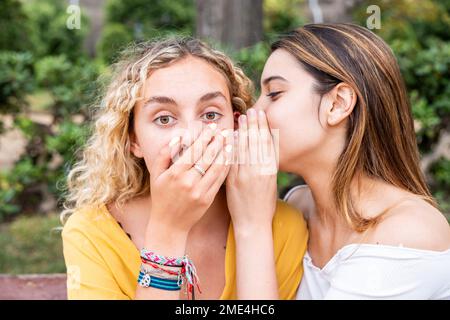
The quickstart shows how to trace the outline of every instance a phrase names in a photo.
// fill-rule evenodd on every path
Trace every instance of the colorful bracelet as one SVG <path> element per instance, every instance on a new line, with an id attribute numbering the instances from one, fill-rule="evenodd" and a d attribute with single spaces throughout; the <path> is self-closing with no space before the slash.
<path id="1" fill-rule="evenodd" d="M 147 273 L 153 276 L 166 279 L 177 280 L 181 277 L 181 272 L 175 273 L 170 273 L 166 272 L 166 270 L 151 268 L 149 268 L 145 265 L 141 265 L 140 271 L 144 273 Z"/>
<path id="2" fill-rule="evenodd" d="M 142 264 L 143 266 L 147 265 L 153 267 L 151 268 L 159 270 L 162 272 L 173 275 L 177 275 L 180 273 L 180 269 L 179 271 L 172 271 L 174 270 L 164 268 L 164 266 L 161 266 L 157 264 L 155 264 L 147 260 L 143 259 L 141 259 Z M 181 267 L 176 267 L 179 268 Z"/>
<path id="3" fill-rule="evenodd" d="M 178 258 L 168 257 L 161 255 L 159 255 L 151 251 L 147 250 L 143 248 L 140 253 L 142 259 L 143 259 L 150 262 L 156 263 L 160 265 L 178 267 L 182 267 L 184 258 Z"/>
<path id="4" fill-rule="evenodd" d="M 148 288 L 149 287 L 172 291 L 177 291 L 181 289 L 181 287 L 179 283 L 179 280 L 175 279 L 175 280 L 160 278 L 153 276 L 149 273 L 145 273 L 141 271 L 139 274 L 138 283 L 140 286 Z"/>
<path id="5" fill-rule="evenodd" d="M 141 259 L 144 264 L 151 265 L 152 267 L 157 265 L 161 266 L 172 267 L 180 267 L 181 269 L 178 275 L 178 285 L 180 288 L 182 284 L 186 284 L 186 293 L 188 297 L 191 296 L 194 300 L 194 289 L 196 286 L 201 294 L 201 291 L 199 285 L 199 280 L 196 269 L 193 263 L 186 254 L 181 258 L 176 258 L 159 255 L 153 252 L 143 248 L 140 253 Z M 152 277 L 151 272 L 148 275 L 148 277 Z M 162 269 L 168 273 L 169 270 Z M 147 279 L 151 283 L 150 278 Z M 165 288 L 159 287 L 163 290 Z M 157 269 L 156 267 L 153 269 Z"/>

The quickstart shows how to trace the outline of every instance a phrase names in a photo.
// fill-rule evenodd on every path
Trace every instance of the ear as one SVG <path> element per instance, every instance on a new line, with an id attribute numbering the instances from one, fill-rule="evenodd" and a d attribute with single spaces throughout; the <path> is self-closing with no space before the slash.
<path id="1" fill-rule="evenodd" d="M 347 118 L 352 112 L 356 104 L 357 96 L 356 98 L 356 93 L 352 87 L 345 83 L 338 83 L 329 93 L 331 101 L 330 100 L 330 105 L 327 111 L 327 122 L 329 126 L 336 126 Z"/>
<path id="2" fill-rule="evenodd" d="M 130 133 L 130 150 L 133 154 L 135 156 L 138 158 L 143 158 L 143 153 L 140 146 L 134 131 Z"/>

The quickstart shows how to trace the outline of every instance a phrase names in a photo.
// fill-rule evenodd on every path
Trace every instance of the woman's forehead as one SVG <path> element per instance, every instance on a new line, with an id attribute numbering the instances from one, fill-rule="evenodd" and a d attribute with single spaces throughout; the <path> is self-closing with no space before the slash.
<path id="1" fill-rule="evenodd" d="M 214 92 L 218 91 L 229 97 L 228 82 L 224 75 L 209 63 L 199 58 L 189 56 L 173 63 L 166 67 L 152 71 L 145 83 L 145 90 L 147 95 L 156 94 L 166 94 L 178 95 L 190 93 L 200 96 L 208 92 Z"/>

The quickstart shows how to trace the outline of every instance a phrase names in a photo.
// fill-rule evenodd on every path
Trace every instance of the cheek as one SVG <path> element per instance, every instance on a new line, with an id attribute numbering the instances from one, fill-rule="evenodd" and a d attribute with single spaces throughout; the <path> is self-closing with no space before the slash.
<path id="1" fill-rule="evenodd" d="M 234 114 L 232 113 L 225 113 L 218 123 L 218 127 L 221 129 L 233 129 L 234 127 Z"/>
<path id="2" fill-rule="evenodd" d="M 152 164 L 158 155 L 160 151 L 164 145 L 168 144 L 172 136 L 169 130 L 166 132 L 163 130 L 158 130 L 149 126 L 142 126 L 138 132 L 138 139 L 141 151 L 147 167 L 150 171 Z"/>
<path id="3" fill-rule="evenodd" d="M 318 116 L 318 102 L 299 96 L 291 97 L 285 96 L 274 102 L 266 110 L 269 124 L 272 129 L 278 129 L 280 156 L 280 166 L 284 166 L 283 164 L 292 160 L 312 150 L 320 144 L 324 132 L 320 124 Z"/>

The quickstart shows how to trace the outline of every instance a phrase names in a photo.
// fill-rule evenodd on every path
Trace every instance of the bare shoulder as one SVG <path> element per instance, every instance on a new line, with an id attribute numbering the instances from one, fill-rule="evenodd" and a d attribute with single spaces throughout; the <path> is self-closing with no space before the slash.
<path id="1" fill-rule="evenodd" d="M 302 185 L 294 187 L 286 196 L 284 200 L 288 203 L 304 214 L 305 218 L 308 218 L 314 210 L 314 202 L 312 194 L 310 189 L 308 185 Z"/>
<path id="2" fill-rule="evenodd" d="M 417 249 L 439 251 L 444 251 L 450 248 L 450 229 L 449 224 L 443 214 L 434 207 L 425 201 L 417 197 L 403 202 L 394 208 L 388 211 L 374 231 L 371 237 L 373 241 L 381 244 L 407 247 Z"/>

